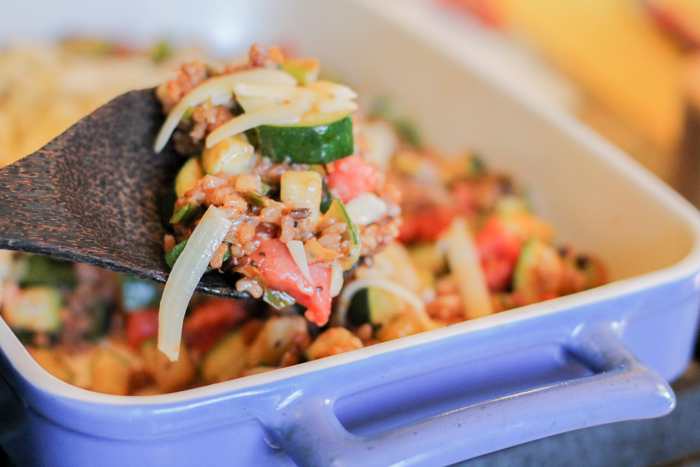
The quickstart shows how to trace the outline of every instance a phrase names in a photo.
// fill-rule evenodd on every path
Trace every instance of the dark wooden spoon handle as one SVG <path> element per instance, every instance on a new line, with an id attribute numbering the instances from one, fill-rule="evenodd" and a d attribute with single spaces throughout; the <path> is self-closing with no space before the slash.
<path id="1" fill-rule="evenodd" d="M 162 111 L 152 89 L 125 93 L 81 120 L 40 150 L 0 170 L 0 248 L 42 254 L 72 261 L 86 263 L 142 278 L 165 282 L 169 270 L 163 258 L 162 242 L 165 229 L 160 217 L 160 206 L 182 161 L 170 146 L 157 155 L 152 149 L 155 136 L 163 120 Z M 201 282 L 199 290 L 213 294 L 249 298 L 232 289 L 231 279 L 210 274 Z"/>

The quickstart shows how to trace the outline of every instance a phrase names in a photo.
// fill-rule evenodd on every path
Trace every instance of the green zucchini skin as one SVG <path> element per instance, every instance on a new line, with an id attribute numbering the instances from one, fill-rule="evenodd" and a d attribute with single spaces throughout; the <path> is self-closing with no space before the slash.
<path id="1" fill-rule="evenodd" d="M 354 150 L 354 142 L 351 116 L 347 116 L 338 120 L 325 124 L 311 126 L 295 125 L 263 125 L 254 129 L 256 134 L 254 139 L 258 142 L 262 155 L 276 162 L 290 161 L 296 163 L 319 164 L 326 164 L 353 154 Z"/>

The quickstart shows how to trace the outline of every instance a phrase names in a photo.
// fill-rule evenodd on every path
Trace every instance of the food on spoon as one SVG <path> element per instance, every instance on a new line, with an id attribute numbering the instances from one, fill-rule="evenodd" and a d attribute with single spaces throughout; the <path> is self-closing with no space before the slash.
<path id="1" fill-rule="evenodd" d="M 449 157 L 426 145 L 412 124 L 394 112 L 389 100 L 380 100 L 370 115 L 353 114 L 353 141 L 358 153 L 327 164 L 303 164 L 303 170 L 287 170 L 291 164 L 269 162 L 265 175 L 279 180 L 265 186 L 249 173 L 219 176 L 208 172 L 223 170 L 239 171 L 243 158 L 250 164 L 261 157 L 258 150 L 237 152 L 242 159 L 221 157 L 224 151 L 201 155 L 209 126 L 235 113 L 228 109 L 188 109 L 173 135 L 174 145 L 188 150 L 174 188 L 183 200 L 171 213 L 176 231 L 184 229 L 188 240 L 176 243 L 174 235 L 167 243 L 166 261 L 175 266 L 182 254 L 196 262 L 204 256 L 183 253 L 190 242 L 198 249 L 190 234 L 204 222 L 205 204 L 198 199 L 184 200 L 202 179 L 223 179 L 236 194 L 243 189 L 246 216 L 260 216 L 266 198 L 280 204 L 298 202 L 306 219 L 317 213 L 319 226 L 324 221 L 335 227 L 335 240 L 353 247 L 347 254 L 327 248 L 323 237 L 293 238 L 285 243 L 277 235 L 262 234 L 249 257 L 278 287 L 263 291 L 262 300 L 239 301 L 194 295 L 182 315 L 169 314 L 166 324 L 180 349 L 176 363 L 157 349 L 162 286 L 85 265 L 0 250 L 0 314 L 38 363 L 53 375 L 78 387 L 112 394 L 147 395 L 171 392 L 248 376 L 333 355 L 472 319 L 476 315 L 496 313 L 596 287 L 607 281 L 606 267 L 598 257 L 558 243 L 554 226 L 534 213 L 523 190 L 511 175 L 493 170 L 479 154 L 469 151 Z M 330 298 L 308 295 L 308 301 L 331 307 L 330 320 L 321 326 L 304 318 L 305 305 L 287 293 L 308 277 L 328 288 Z M 169 108 L 207 77 L 205 68 L 186 65 L 168 85 Z M 287 58 L 281 64 L 302 85 L 318 82 L 319 62 L 303 61 L 302 71 L 290 72 Z M 221 270 L 233 263 L 233 248 L 222 246 L 214 241 Z M 389 191 L 388 200 L 401 200 L 402 224 L 392 218 L 399 205 L 383 207 L 380 186 Z M 232 221 L 215 213 L 228 207 L 214 203 L 214 228 Z M 227 147 L 250 145 L 249 134 L 232 137 Z M 317 186 L 320 176 L 322 192 L 310 195 L 298 186 Z M 263 63 L 278 54 L 269 50 L 267 60 L 259 49 L 254 62 Z M 293 182 L 282 190 L 282 174 Z M 376 223 L 377 217 L 386 216 L 388 224 Z M 44 131 L 40 118 L 32 128 Z M 240 236 L 247 229 L 238 218 Z M 278 194 L 265 190 L 277 185 Z M 188 134 L 196 129 L 197 142 Z"/>
<path id="2" fill-rule="evenodd" d="M 346 86 L 317 78 L 319 64 L 315 61 L 288 60 L 277 48 L 266 50 L 256 45 L 251 48 L 247 62 L 216 73 L 197 63 L 184 64 L 177 77 L 158 88 L 157 93 L 168 115 L 156 140 L 155 151 L 160 151 L 172 137 L 178 151 L 189 158 L 176 177 L 177 200 L 172 215 L 173 236 L 167 238 L 166 257 L 176 270 L 182 255 L 205 255 L 211 269 L 240 275 L 235 288 L 274 304 L 281 299 L 284 305 L 295 302 L 306 308 L 305 318 L 321 326 L 326 324 L 331 312 L 332 299 L 341 289 L 344 274 L 361 260 L 367 261 L 398 235 L 400 220 L 400 196 L 380 172 L 363 158 L 362 152 L 355 147 L 352 111 L 356 111 L 356 93 Z M 179 285 L 181 279 L 172 275 L 168 282 L 160 315 L 164 331 L 158 343 L 161 350 L 176 359 L 179 334 L 176 326 L 164 328 L 171 315 L 182 316 L 192 291 Z M 189 241 L 201 229 L 204 212 L 212 209 L 231 222 L 226 233 L 216 240 L 218 247 L 194 251 Z M 186 280 L 204 272 L 191 270 Z"/>

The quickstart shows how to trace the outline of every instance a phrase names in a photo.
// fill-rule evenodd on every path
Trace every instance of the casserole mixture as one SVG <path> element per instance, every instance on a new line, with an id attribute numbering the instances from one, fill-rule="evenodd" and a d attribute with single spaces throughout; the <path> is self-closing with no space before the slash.
<path id="1" fill-rule="evenodd" d="M 607 281 L 605 267 L 599 258 L 556 243 L 554 226 L 532 213 L 525 192 L 510 176 L 490 169 L 479 154 L 469 151 L 449 157 L 423 144 L 413 126 L 395 115 L 388 100 L 379 98 L 372 109 L 359 113 L 351 88 L 319 78 L 320 64 L 317 60 L 290 58 L 276 48 L 253 46 L 245 58 L 228 64 L 206 66 L 195 60 L 185 61 L 157 91 L 167 117 L 154 150 L 171 143 L 183 157 L 183 165 L 175 180 L 170 234 L 163 240 L 166 260 L 174 269 L 165 287 L 83 265 L 0 251 L 1 315 L 40 364 L 55 376 L 80 387 L 104 393 L 142 395 L 170 392 L 241 377 L 328 356 L 595 287 Z M 179 283 L 185 276 L 220 273 L 237 274 L 236 288 L 262 300 L 235 301 L 188 294 Z M 11 80 L 0 76 L 0 106 L 12 96 Z M 195 240 L 197 232 L 215 242 L 206 252 Z M 8 49 L 0 58 L 7 61 L 16 50 Z M 182 307 L 182 317 L 172 311 Z M 104 53 L 113 58 L 114 48 Z"/>

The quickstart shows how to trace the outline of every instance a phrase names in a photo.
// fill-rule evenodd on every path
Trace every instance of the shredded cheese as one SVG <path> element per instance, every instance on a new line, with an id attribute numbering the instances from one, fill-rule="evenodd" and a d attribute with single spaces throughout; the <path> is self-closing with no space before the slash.
<path id="1" fill-rule="evenodd" d="M 233 223 L 221 211 L 214 206 L 210 206 L 193 232 L 180 256 L 173 267 L 165 286 L 160 304 L 159 314 L 158 347 L 172 362 L 178 360 L 184 318 L 187 307 L 196 287 L 205 271 L 214 253 L 220 245 Z"/>
<path id="2" fill-rule="evenodd" d="M 257 68 L 214 77 L 205 81 L 185 95 L 171 111 L 165 121 L 156 139 L 154 147 L 155 152 L 160 152 L 164 147 L 188 108 L 201 104 L 209 99 L 221 103 L 226 95 L 229 101 L 237 84 L 244 83 L 295 85 L 296 81 L 292 76 L 281 70 L 262 68 Z"/>
<path id="3" fill-rule="evenodd" d="M 303 114 L 309 108 L 297 102 L 291 102 L 287 104 L 260 107 L 240 115 L 230 120 L 210 133 L 206 139 L 206 147 L 211 147 L 230 136 L 238 134 L 261 125 L 278 124 L 291 124 L 299 122 Z"/>

